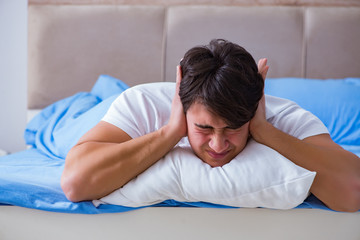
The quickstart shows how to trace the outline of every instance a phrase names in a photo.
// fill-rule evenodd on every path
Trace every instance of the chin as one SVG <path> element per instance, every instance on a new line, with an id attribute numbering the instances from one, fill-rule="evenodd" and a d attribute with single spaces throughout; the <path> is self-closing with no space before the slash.
<path id="1" fill-rule="evenodd" d="M 217 160 L 211 159 L 201 158 L 203 162 L 204 162 L 211 166 L 212 167 L 221 167 L 229 163 L 233 158 L 221 160 Z"/>

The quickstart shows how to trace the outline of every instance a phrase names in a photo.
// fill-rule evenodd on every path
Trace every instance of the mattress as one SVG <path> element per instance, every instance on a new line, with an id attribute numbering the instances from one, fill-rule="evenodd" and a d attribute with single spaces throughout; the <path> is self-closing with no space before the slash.
<path id="1" fill-rule="evenodd" d="M 234 239 L 270 239 L 290 239 L 294 240 L 315 239 L 338 240 L 338 239 L 355 240 L 360 240 L 360 213 L 344 213 L 312 209 L 277 210 L 263 209 L 218 209 L 196 208 L 158 208 L 152 207 L 129 212 L 95 215 L 71 214 L 48 212 L 11 206 L 0 206 L 0 239 L 5 240 L 15 239 L 20 240 L 24 239 L 29 240 L 85 239 L 89 240 L 96 239 L 167 239 L 178 240 L 189 239 L 225 239 L 229 240 Z"/>

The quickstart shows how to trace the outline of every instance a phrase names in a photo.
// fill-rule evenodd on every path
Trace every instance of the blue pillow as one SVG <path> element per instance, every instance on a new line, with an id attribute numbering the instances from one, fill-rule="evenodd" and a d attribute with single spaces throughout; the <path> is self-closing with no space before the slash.
<path id="1" fill-rule="evenodd" d="M 96 96 L 97 97 L 102 100 L 104 100 L 114 95 L 117 95 L 128 88 L 130 87 L 122 81 L 116 78 L 109 75 L 100 75 L 98 79 L 95 83 L 91 91 L 91 94 Z"/>
<path id="2" fill-rule="evenodd" d="M 360 78 L 330 79 L 326 80 L 295 78 L 280 78 L 278 79 L 267 79 L 265 83 L 265 92 L 266 94 L 288 99 L 295 102 L 305 109 L 316 115 L 327 127 L 333 140 L 340 145 L 360 146 Z"/>
<path id="3" fill-rule="evenodd" d="M 65 158 L 69 150 L 74 146 L 81 136 L 98 123 L 105 114 L 112 103 L 121 92 L 128 88 L 126 84 L 119 80 L 110 76 L 105 75 L 101 75 L 90 92 L 80 92 L 67 98 L 57 101 L 44 109 L 29 122 L 25 130 L 24 137 L 27 144 L 42 151 L 46 155 L 61 159 Z"/>

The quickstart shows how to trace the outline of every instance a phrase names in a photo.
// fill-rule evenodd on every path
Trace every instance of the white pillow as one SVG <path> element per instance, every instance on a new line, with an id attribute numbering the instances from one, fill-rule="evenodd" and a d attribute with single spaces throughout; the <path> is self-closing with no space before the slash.
<path id="1" fill-rule="evenodd" d="M 237 207 L 260 207 L 278 209 L 291 209 L 302 203 L 308 195 L 310 188 L 315 176 L 315 172 L 311 172 L 296 165 L 269 147 L 250 140 L 245 149 L 229 163 L 221 167 L 212 168 L 197 157 L 190 148 L 176 148 L 144 172 L 121 188 L 98 200 L 93 201 L 95 206 L 102 204 L 112 204 L 133 207 L 146 206 L 156 204 L 168 199 L 172 199 L 183 202 L 196 202 L 200 201 Z"/>

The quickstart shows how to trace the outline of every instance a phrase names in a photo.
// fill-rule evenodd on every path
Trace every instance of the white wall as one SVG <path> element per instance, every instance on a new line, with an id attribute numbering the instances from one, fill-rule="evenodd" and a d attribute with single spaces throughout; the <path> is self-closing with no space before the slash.
<path id="1" fill-rule="evenodd" d="M 0 148 L 9 152 L 13 152 L 25 149 L 25 143 L 23 139 L 23 133 L 26 125 L 27 87 L 27 0 L 0 0 Z"/>

